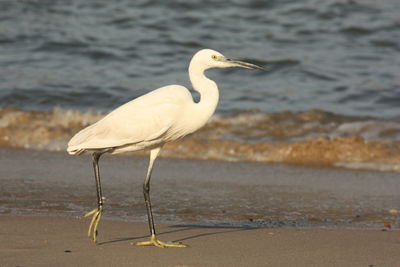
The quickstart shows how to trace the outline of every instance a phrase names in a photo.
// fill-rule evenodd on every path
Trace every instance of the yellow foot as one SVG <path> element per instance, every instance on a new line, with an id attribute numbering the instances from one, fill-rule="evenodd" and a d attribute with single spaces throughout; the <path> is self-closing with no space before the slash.
<path id="1" fill-rule="evenodd" d="M 139 242 L 135 243 L 131 243 L 132 245 L 145 246 L 154 246 L 162 248 L 174 247 L 175 248 L 186 248 L 187 246 L 183 244 L 179 243 L 168 243 L 160 241 L 159 241 L 155 235 L 152 235 L 150 239 L 150 241 Z"/>
<path id="2" fill-rule="evenodd" d="M 93 216 L 89 227 L 88 234 L 89 237 L 93 237 L 92 238 L 95 243 L 97 240 L 97 236 L 98 232 L 97 230 L 100 219 L 103 211 L 103 207 L 101 206 L 91 211 L 84 215 L 84 217 L 86 217 Z"/>

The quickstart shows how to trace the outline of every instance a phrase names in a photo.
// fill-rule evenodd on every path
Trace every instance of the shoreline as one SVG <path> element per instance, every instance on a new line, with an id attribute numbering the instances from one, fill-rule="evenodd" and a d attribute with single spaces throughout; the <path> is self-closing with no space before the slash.
<path id="1" fill-rule="evenodd" d="M 358 169 L 399 172 L 400 146 L 397 135 L 400 124 L 396 121 L 389 120 L 385 123 L 376 118 L 354 117 L 335 114 L 320 110 L 309 110 L 296 113 L 291 112 L 269 113 L 244 111 L 228 115 L 214 115 L 206 125 L 198 131 L 180 140 L 166 144 L 163 149 L 162 155 L 171 158 L 213 160 L 220 160 L 228 162 L 253 162 L 293 164 L 314 167 L 322 166 L 339 167 L 350 169 Z M 101 119 L 104 115 L 90 110 L 83 112 L 78 110 L 54 108 L 50 111 L 27 111 L 10 107 L 0 109 L 0 148 L 11 148 L 39 149 L 45 151 L 64 151 L 70 138 L 76 133 L 85 127 Z"/>

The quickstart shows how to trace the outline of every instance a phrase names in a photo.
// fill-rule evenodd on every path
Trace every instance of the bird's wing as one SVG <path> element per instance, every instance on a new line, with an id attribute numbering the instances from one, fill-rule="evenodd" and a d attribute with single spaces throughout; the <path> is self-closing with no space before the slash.
<path id="1" fill-rule="evenodd" d="M 82 130 L 73 137 L 68 144 L 68 151 L 84 149 L 98 149 L 112 147 L 118 147 L 130 144 L 134 144 L 158 140 L 162 142 L 165 134 L 174 124 L 181 114 L 185 104 L 186 104 L 190 95 L 186 88 L 179 86 L 170 86 L 161 88 L 131 101 L 121 106 L 96 123 Z"/>

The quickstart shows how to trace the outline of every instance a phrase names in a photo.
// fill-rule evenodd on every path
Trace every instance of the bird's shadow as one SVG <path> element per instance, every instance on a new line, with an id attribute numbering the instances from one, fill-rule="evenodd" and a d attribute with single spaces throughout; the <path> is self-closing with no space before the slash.
<path id="1" fill-rule="evenodd" d="M 180 228 L 168 231 L 165 231 L 157 234 L 158 236 L 173 233 L 193 230 L 198 229 L 215 229 L 215 231 L 210 232 L 198 233 L 194 235 L 189 235 L 189 236 L 174 240 L 171 242 L 182 242 L 182 241 L 194 239 L 206 236 L 221 234 L 225 234 L 235 232 L 253 230 L 257 228 L 249 227 L 227 227 L 213 226 L 191 225 L 175 225 L 170 228 Z M 123 238 L 119 238 L 102 242 L 97 243 L 97 245 L 104 245 L 121 242 L 132 241 L 145 238 L 148 238 L 148 234 L 143 236 L 129 237 Z"/>

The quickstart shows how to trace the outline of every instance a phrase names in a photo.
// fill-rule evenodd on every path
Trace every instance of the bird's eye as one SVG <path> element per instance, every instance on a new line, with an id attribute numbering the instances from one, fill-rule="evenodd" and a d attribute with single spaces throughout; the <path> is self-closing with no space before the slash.
<path id="1" fill-rule="evenodd" d="M 213 55 L 211 56 L 213 60 L 217 60 L 218 59 L 217 55 Z"/>

